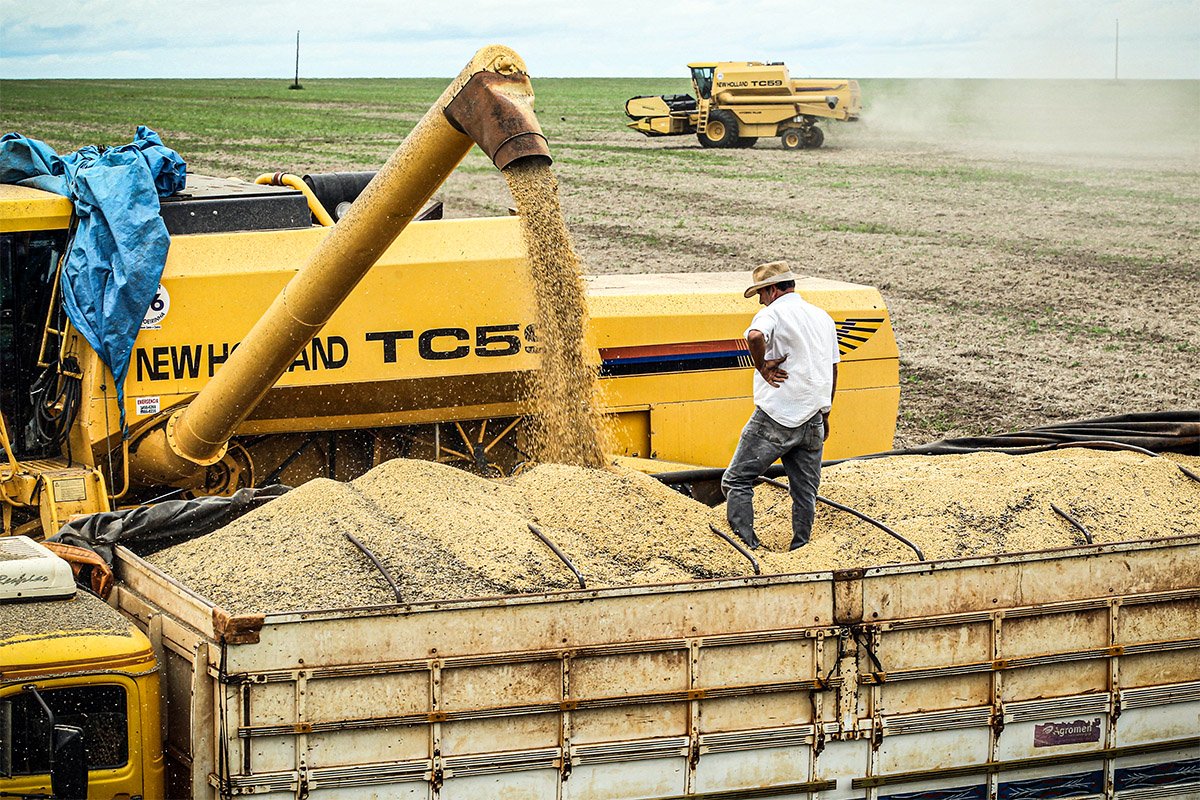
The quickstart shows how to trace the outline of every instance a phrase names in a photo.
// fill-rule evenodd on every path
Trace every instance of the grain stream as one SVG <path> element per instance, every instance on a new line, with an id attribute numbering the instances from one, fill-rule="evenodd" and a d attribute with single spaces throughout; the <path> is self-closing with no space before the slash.
<path id="1" fill-rule="evenodd" d="M 561 213 L 557 181 L 548 166 L 527 158 L 503 170 L 520 215 L 523 235 L 532 272 L 536 301 L 541 363 L 530 400 L 535 412 L 530 436 L 536 461 L 599 467 L 604 463 L 603 428 L 595 403 L 597 365 L 589 363 L 583 347 L 588 318 L 580 265 Z"/>

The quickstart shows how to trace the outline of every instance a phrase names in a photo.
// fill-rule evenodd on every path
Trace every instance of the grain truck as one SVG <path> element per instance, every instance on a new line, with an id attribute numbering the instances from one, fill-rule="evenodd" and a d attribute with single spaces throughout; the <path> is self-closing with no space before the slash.
<path id="1" fill-rule="evenodd" d="M 49 797 L 51 777 L 78 786 L 84 761 L 50 732 L 71 727 L 89 733 L 89 797 L 441 798 L 557 797 L 581 800 L 766 797 L 838 798 L 1015 797 L 1194 798 L 1200 790 L 1200 535 L 1000 556 L 836 571 L 353 608 L 231 614 L 122 547 L 117 554 L 116 611 L 92 597 L 32 601 L 43 627 L 0 638 L 0 791 L 24 797 Z M 90 622 L 56 606 L 92 603 Z"/>
<path id="2" fill-rule="evenodd" d="M 651 137 L 695 134 L 703 147 L 722 148 L 752 147 L 761 137 L 779 137 L 784 149 L 818 148 L 824 143 L 824 133 L 817 123 L 823 120 L 856 121 L 861 113 L 861 92 L 857 81 L 844 79 L 792 79 L 785 65 L 779 62 L 701 62 L 689 64 L 695 97 L 685 94 L 634 97 L 627 101 L 625 108 L 629 128 Z"/>
<path id="3" fill-rule="evenodd" d="M 62 566 L 19 536 L 5 540 L 0 645 L 0 792 L 25 797 L 77 796 L 84 780 L 90 797 L 583 798 L 781 797 L 856 798 L 1043 796 L 1183 797 L 1197 790 L 1200 536 L 1186 536 L 1016 555 L 789 575 L 755 575 L 694 581 L 358 607 L 231 611 L 122 546 L 115 549 L 110 607 L 67 588 Z M 181 490 L 198 495 L 321 474 L 343 479 L 394 455 L 424 455 L 491 473 L 515 470 L 521 457 L 522 382 L 537 365 L 538 345 L 519 233 L 512 219 L 407 222 L 473 142 L 446 113 L 462 92 L 499 87 L 500 104 L 528 105 L 524 64 L 507 50 L 483 50 L 336 226 L 314 226 L 304 191 L 210 185 L 162 211 L 206 227 L 174 236 L 156 312 L 139 336 L 126 393 L 130 436 L 122 438 L 111 378 L 55 310 L 53 280 L 70 214 L 57 197 L 5 188 L 5 265 L 40 258 L 50 279 L 20 281 L 4 342 L 19 382 L 6 382 L 4 495 L 7 530 L 48 531 L 69 516 Z M 731 276 L 618 276 L 591 281 L 592 342 L 623 452 L 700 464 L 723 462 L 749 406 L 741 331 L 752 309 Z M 895 346 L 883 301 L 871 288 L 810 279 L 799 289 L 833 312 L 843 333 L 842 439 L 830 442 L 831 456 L 887 448 L 895 415 Z M 493 158 L 518 141 L 517 159 L 547 157 L 526 122 L 496 134 L 471 133 Z M 506 287 L 472 298 L 470 310 L 426 302 L 446 283 Z M 52 369 L 48 407 L 18 391 Z M 245 207 L 273 221 L 246 231 Z M 58 427 L 62 440 L 44 443 L 35 434 Z M 479 117 L 510 120 L 486 104 Z M 57 587 L 34 597 L 27 586 Z"/>

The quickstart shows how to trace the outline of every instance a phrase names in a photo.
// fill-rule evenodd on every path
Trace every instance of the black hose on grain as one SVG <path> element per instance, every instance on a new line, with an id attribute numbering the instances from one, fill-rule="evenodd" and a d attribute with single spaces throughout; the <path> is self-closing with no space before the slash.
<path id="1" fill-rule="evenodd" d="M 836 509 L 849 513 L 858 518 L 875 526 L 904 544 L 914 551 L 919 561 L 926 561 L 922 550 L 914 543 L 885 524 L 857 510 L 831 500 L 817 494 L 817 500 Z M 758 479 L 758 482 L 765 483 L 787 491 L 787 485 L 773 479 L 764 477 Z"/>
<path id="2" fill-rule="evenodd" d="M 723 532 L 714 525 L 710 523 L 709 527 L 714 533 L 724 540 L 750 561 L 755 575 L 761 574 L 761 568 L 759 563 L 750 551 L 742 544 L 732 537 Z"/>
<path id="3" fill-rule="evenodd" d="M 351 533 L 347 531 L 343 531 L 345 537 L 359 549 L 363 554 L 367 556 L 374 565 L 384 577 L 392 589 L 397 603 L 403 603 L 402 593 L 397 582 L 381 561 L 370 549 Z"/>
<path id="4" fill-rule="evenodd" d="M 1094 544 L 1092 533 L 1072 516 L 1053 503 L 1050 503 L 1052 510 L 1078 530 L 1084 537 L 1087 544 Z"/>
<path id="5" fill-rule="evenodd" d="M 1058 444 L 1055 449 L 1060 449 L 1070 447 L 1090 447 L 1098 449 L 1110 449 L 1131 451 L 1157 458 L 1162 458 L 1162 454 L 1130 444 L 1108 440 L 1087 440 L 1089 441 L 1066 442 Z M 1175 464 L 1185 476 L 1194 481 L 1200 482 L 1200 477 L 1181 464 Z"/>
<path id="6" fill-rule="evenodd" d="M 551 549 L 556 556 L 573 572 L 578 581 L 580 588 L 586 588 L 586 583 L 583 575 L 561 549 L 534 524 L 528 523 L 529 530 Z"/>
<path id="7" fill-rule="evenodd" d="M 1160 455 L 1152 451 L 1135 445 L 1109 440 L 1086 440 L 1082 441 L 1063 442 L 1056 445 L 1055 449 L 1060 449 L 1072 447 L 1086 447 L 1098 449 L 1103 449 L 1126 450 L 1139 453 L 1153 457 L 1157 457 Z"/>
<path id="8" fill-rule="evenodd" d="M 1200 483 L 1200 477 L 1182 465 L 1181 464 L 1177 464 L 1178 467 L 1183 474 L 1190 479 L 1196 482 Z"/>

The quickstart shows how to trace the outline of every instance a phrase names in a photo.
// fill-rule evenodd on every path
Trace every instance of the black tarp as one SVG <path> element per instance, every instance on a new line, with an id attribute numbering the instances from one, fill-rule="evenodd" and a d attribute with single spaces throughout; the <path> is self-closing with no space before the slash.
<path id="1" fill-rule="evenodd" d="M 1200 409 L 1145 413 L 1137 413 L 1057 423 L 1004 434 L 946 439 L 915 447 L 887 451 L 872 456 L 966 453 L 984 450 L 1014 454 L 1031 453 L 1057 448 L 1065 443 L 1102 441 L 1142 448 L 1157 453 L 1171 452 L 1200 456 Z"/>
<path id="2" fill-rule="evenodd" d="M 141 555 L 151 553 L 176 543 L 198 537 L 223 527 L 244 514 L 289 491 L 290 487 L 278 484 L 259 488 L 244 488 L 227 497 L 205 497 L 187 500 L 171 500 L 124 510 L 92 514 L 67 523 L 49 540 L 91 549 L 112 565 L 114 546 L 123 544 Z"/>

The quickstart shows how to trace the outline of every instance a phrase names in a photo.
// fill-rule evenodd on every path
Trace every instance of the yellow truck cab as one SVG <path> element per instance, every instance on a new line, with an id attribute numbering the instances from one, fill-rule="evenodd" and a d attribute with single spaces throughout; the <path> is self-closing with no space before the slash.
<path id="1" fill-rule="evenodd" d="M 0 797 L 126 799 L 163 797 L 163 756 L 161 747 L 159 665 L 147 637 L 100 598 L 76 588 L 69 564 L 28 537 L 0 538 Z"/>

